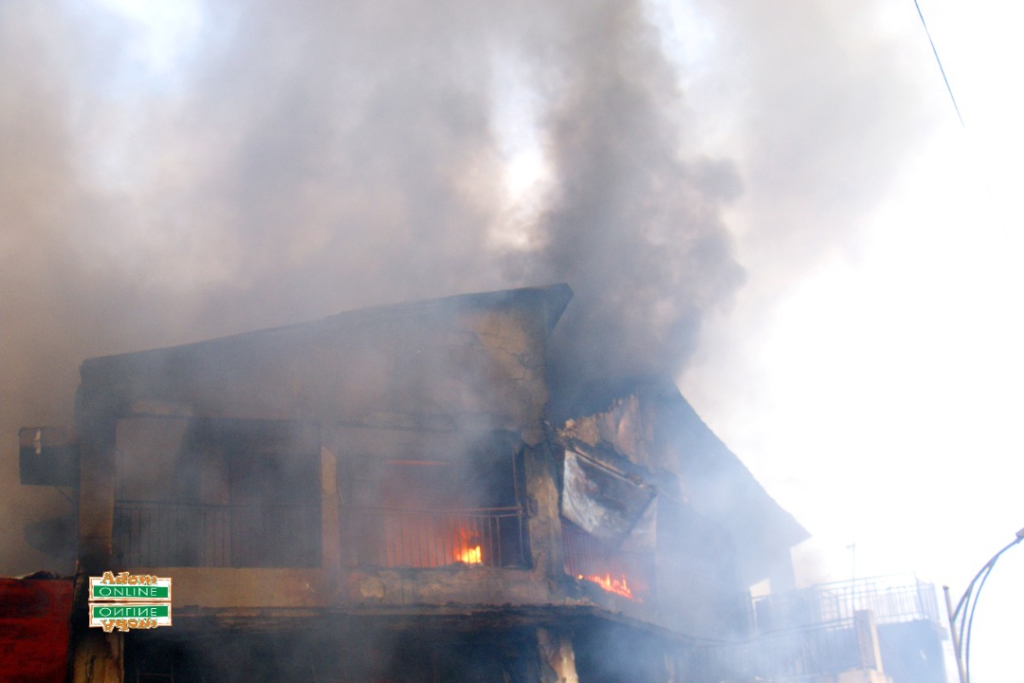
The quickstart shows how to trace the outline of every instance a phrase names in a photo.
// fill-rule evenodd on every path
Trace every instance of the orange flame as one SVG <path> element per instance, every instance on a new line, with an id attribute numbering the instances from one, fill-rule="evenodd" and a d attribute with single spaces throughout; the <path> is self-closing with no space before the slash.
<path id="1" fill-rule="evenodd" d="M 595 583 L 600 586 L 603 590 L 625 597 L 631 600 L 634 599 L 632 592 L 629 587 L 626 576 L 623 574 L 620 579 L 615 579 L 610 576 L 610 573 L 606 573 L 603 577 L 599 575 L 578 575 L 577 579 L 586 580 Z"/>
<path id="2" fill-rule="evenodd" d="M 463 528 L 459 530 L 459 537 L 458 546 L 455 550 L 455 561 L 467 564 L 482 564 L 483 560 L 481 544 L 479 542 L 479 537 L 470 529 Z"/>
<path id="3" fill-rule="evenodd" d="M 456 560 L 468 564 L 482 564 L 482 550 L 480 545 L 475 545 L 477 546 L 464 548 L 456 551 Z"/>

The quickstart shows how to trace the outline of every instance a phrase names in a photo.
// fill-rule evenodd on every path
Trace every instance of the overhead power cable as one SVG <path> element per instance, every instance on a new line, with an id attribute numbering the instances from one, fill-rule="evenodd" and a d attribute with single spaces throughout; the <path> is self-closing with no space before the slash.
<path id="1" fill-rule="evenodd" d="M 949 602 L 948 587 L 946 587 L 947 607 L 949 614 L 950 629 L 953 637 L 961 683 L 970 683 L 970 647 L 975 610 L 983 588 L 996 563 L 1005 552 L 1024 541 L 1024 528 L 1015 533 L 1015 538 L 992 557 L 973 578 L 953 611 Z M 955 625 L 959 617 L 959 628 Z"/>
<path id="2" fill-rule="evenodd" d="M 945 71 L 933 40 L 920 7 L 918 0 L 914 0 L 915 7 L 927 36 L 937 63 L 939 69 L 959 120 L 963 129 L 966 130 L 966 127 Z"/>

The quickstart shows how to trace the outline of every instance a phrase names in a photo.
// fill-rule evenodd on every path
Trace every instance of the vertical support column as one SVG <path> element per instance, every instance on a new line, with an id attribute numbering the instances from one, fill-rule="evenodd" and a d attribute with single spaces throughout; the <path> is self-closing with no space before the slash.
<path id="1" fill-rule="evenodd" d="M 103 402 L 85 408 L 76 420 L 80 444 L 79 479 L 79 522 L 78 568 L 72 622 L 72 683 L 124 683 L 124 641 L 121 633 L 107 633 L 87 626 L 86 606 L 89 594 L 82 584 L 89 575 L 98 575 L 104 571 L 122 569 L 114 565 L 112 543 L 116 487 L 115 454 L 117 425 L 116 412 Z"/>
<path id="2" fill-rule="evenodd" d="M 579 683 L 575 662 L 575 656 L 571 640 L 567 633 L 543 628 L 537 628 L 537 638 L 542 670 L 541 675 L 541 683 Z"/>
<path id="3" fill-rule="evenodd" d="M 883 669 L 876 623 L 873 612 L 869 610 L 859 610 L 854 612 L 854 624 L 862 668 L 876 671 L 882 673 Z"/>
<path id="4" fill-rule="evenodd" d="M 321 546 L 322 568 L 328 580 L 338 576 L 341 568 L 341 547 L 338 486 L 337 481 L 337 454 L 325 446 L 321 446 Z"/>
<path id="5" fill-rule="evenodd" d="M 98 574 L 105 570 L 121 569 L 112 565 L 112 540 L 115 494 L 115 460 L 116 420 L 87 417 L 81 421 L 80 440 L 79 537 L 79 568 L 80 572 Z"/>
<path id="6" fill-rule="evenodd" d="M 526 480 L 526 500 L 529 514 L 528 521 L 529 542 L 532 563 L 535 571 L 555 580 L 565 574 L 558 503 L 559 499 L 555 468 L 555 459 L 546 441 L 535 447 L 524 449 L 524 461 Z"/>
<path id="7" fill-rule="evenodd" d="M 124 642 L 122 633 L 104 633 L 101 629 L 85 628 L 79 632 L 74 645 L 72 683 L 124 683 Z"/>

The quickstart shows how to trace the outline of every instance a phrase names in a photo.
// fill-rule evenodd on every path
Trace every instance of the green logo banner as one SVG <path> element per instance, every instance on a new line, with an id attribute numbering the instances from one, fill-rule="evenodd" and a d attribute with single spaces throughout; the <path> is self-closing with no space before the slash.
<path id="1" fill-rule="evenodd" d="M 166 604 L 143 605 L 139 604 L 92 604 L 92 618 L 97 619 L 131 619 L 152 618 L 156 619 L 167 618 L 170 614 L 170 606 Z"/>
<path id="2" fill-rule="evenodd" d="M 169 586 L 115 585 L 93 584 L 91 588 L 91 600 L 114 600 L 118 599 L 147 601 L 156 600 L 168 600 L 170 591 Z"/>
<path id="3" fill-rule="evenodd" d="M 101 628 L 106 632 L 120 631 L 125 632 L 138 629 L 149 629 L 172 625 L 172 578 L 147 575 L 134 575 L 127 571 L 116 573 L 107 570 L 101 577 L 89 577 L 89 626 Z"/>

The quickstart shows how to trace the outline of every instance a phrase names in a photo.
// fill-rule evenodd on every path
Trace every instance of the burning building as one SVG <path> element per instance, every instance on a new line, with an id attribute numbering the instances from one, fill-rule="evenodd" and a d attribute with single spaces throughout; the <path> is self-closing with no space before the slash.
<path id="1" fill-rule="evenodd" d="M 751 627 L 749 587 L 768 578 L 776 589 L 794 585 L 789 549 L 808 536 L 696 415 L 670 380 L 599 381 L 555 411 L 547 371 L 547 340 L 573 295 L 565 284 L 463 296 L 345 313 L 319 321 L 179 346 L 84 361 L 73 432 L 36 427 L 22 431 L 22 482 L 77 486 L 78 571 L 70 669 L 74 681 L 423 681 L 693 681 L 685 654 L 695 643 L 743 638 Z M 173 577 L 173 627 L 106 634 L 85 626 L 85 578 L 110 570 Z"/>

